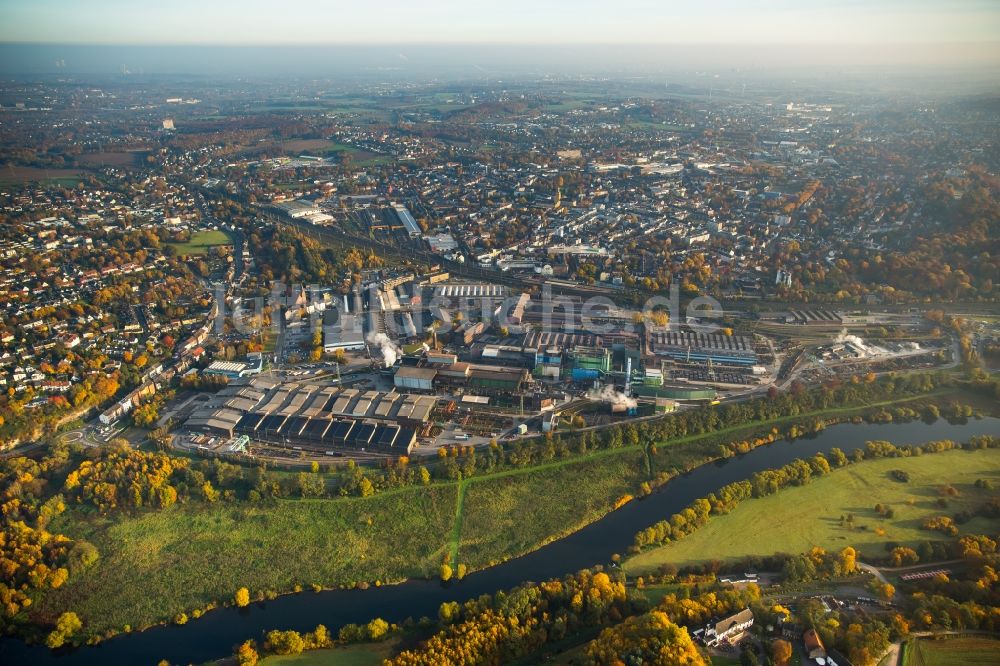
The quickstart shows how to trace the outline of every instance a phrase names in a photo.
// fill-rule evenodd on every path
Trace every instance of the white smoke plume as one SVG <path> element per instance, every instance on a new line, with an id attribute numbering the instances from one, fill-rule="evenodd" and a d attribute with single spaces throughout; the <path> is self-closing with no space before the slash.
<path id="1" fill-rule="evenodd" d="M 835 339 L 835 343 L 851 343 L 863 350 L 867 350 L 867 346 L 863 339 L 855 335 L 849 335 L 845 327 L 838 335 Z"/>
<path id="2" fill-rule="evenodd" d="M 589 399 L 596 400 L 614 405 L 623 404 L 628 408 L 633 408 L 637 407 L 637 401 L 623 393 L 615 390 L 614 386 L 605 385 L 598 389 L 593 389 L 586 394 Z"/>
<path id="3" fill-rule="evenodd" d="M 394 344 L 388 336 L 383 333 L 369 333 L 365 340 L 371 345 L 377 346 L 380 350 L 383 357 L 386 369 L 393 366 L 398 358 L 402 355 L 402 350 Z"/>
<path id="4" fill-rule="evenodd" d="M 425 352 L 429 352 L 430 350 L 430 348 L 428 344 L 424 343 L 422 343 L 423 351 Z"/>

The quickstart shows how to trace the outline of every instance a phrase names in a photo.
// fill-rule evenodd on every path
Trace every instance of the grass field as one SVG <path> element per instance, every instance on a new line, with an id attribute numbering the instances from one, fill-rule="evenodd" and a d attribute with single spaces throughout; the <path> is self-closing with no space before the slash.
<path id="1" fill-rule="evenodd" d="M 394 655 L 397 643 L 396 639 L 378 643 L 353 645 L 333 649 L 308 651 L 299 655 L 269 656 L 258 662 L 262 666 L 378 666 L 386 659 Z"/>
<path id="2" fill-rule="evenodd" d="M 206 254 L 210 248 L 222 245 L 228 245 L 232 243 L 232 239 L 225 232 L 217 230 L 206 230 L 193 233 L 189 241 L 185 243 L 170 243 L 176 248 L 179 255 L 184 256 L 194 256 Z"/>
<path id="3" fill-rule="evenodd" d="M 92 632 L 148 625 L 218 600 L 228 600 L 238 587 L 286 592 L 298 584 L 307 589 L 314 581 L 325 586 L 435 576 L 445 553 L 458 549 L 457 561 L 476 569 L 532 550 L 560 535 L 569 533 L 611 511 L 616 501 L 644 480 L 642 450 L 598 450 L 586 458 L 557 460 L 534 468 L 508 470 L 466 481 L 387 491 L 370 498 L 326 500 L 286 500 L 271 506 L 193 504 L 115 521 L 77 510 L 65 513 L 52 528 L 99 545 L 101 557 L 96 567 L 49 594 L 33 607 L 36 618 L 53 619 L 61 609 L 74 608 Z M 104 594 L 107 589 L 134 590 L 128 597 Z M 536 511 L 540 497 L 545 497 L 547 511 Z M 459 488 L 467 496 L 459 504 Z"/>
<path id="4" fill-rule="evenodd" d="M 211 506 L 193 504 L 115 521 L 71 511 L 61 517 L 60 531 L 96 543 L 102 556 L 96 566 L 67 585 L 46 595 L 33 611 L 46 618 L 68 608 L 76 609 L 92 631 L 151 624 L 180 612 L 202 607 L 214 600 L 229 600 L 238 588 L 245 585 L 255 594 L 262 590 L 291 591 L 297 583 L 307 589 L 313 583 L 329 586 L 364 581 L 387 581 L 436 574 L 453 518 L 456 490 L 455 484 L 384 493 L 370 498 L 348 498 L 340 500 L 289 500 L 265 507 L 223 504 Z"/>
<path id="5" fill-rule="evenodd" d="M 494 476 L 481 479 L 473 478 L 466 482 L 462 514 L 458 522 L 460 527 L 456 561 L 478 568 L 533 549 L 542 544 L 581 528 L 610 512 L 618 498 L 633 492 L 645 478 L 642 451 L 631 451 L 623 455 L 598 457 L 566 465 L 539 469 L 528 475 Z"/>
<path id="6" fill-rule="evenodd" d="M 631 575 L 648 572 L 667 562 L 683 567 L 710 558 L 723 560 L 755 555 L 802 552 L 814 545 L 836 550 L 850 544 L 864 552 L 883 555 L 885 542 L 908 544 L 944 537 L 918 528 L 925 517 L 935 515 L 952 515 L 958 511 L 977 507 L 993 492 L 975 488 L 973 483 L 983 477 L 1000 484 L 1000 450 L 972 451 L 958 450 L 917 457 L 872 460 L 835 471 L 804 486 L 787 488 L 772 496 L 746 501 L 730 514 L 713 517 L 707 525 L 681 541 L 645 551 L 629 559 L 624 566 Z M 978 517 L 959 527 L 964 533 L 994 533 L 999 523 Z M 940 487 L 950 483 L 961 492 L 958 498 L 948 498 L 948 507 L 943 509 L 936 505 Z M 888 474 L 897 468 L 910 472 L 910 483 L 894 482 Z M 896 512 L 892 519 L 884 519 L 873 508 L 878 503 L 890 506 Z M 840 516 L 849 514 L 856 516 L 853 528 L 840 525 Z"/>
<path id="7" fill-rule="evenodd" d="M 294 155 L 305 153 L 316 155 L 324 155 L 344 151 L 352 151 L 356 149 L 349 145 L 324 139 L 294 139 L 281 142 L 280 147 L 285 151 Z"/>
<path id="8" fill-rule="evenodd" d="M 359 167 L 369 167 L 389 164 L 393 162 L 393 157 L 386 155 L 381 155 L 370 151 L 353 149 L 350 152 L 352 164 Z"/>
<path id="9" fill-rule="evenodd" d="M 390 156 L 382 155 L 346 144 L 323 139 L 294 139 L 281 142 L 280 146 L 283 151 L 292 155 L 307 154 L 319 156 L 330 156 L 338 154 L 349 158 L 354 165 L 362 167 L 374 166 L 391 163 L 393 160 Z M 289 187 L 296 187 L 299 185 L 292 183 Z"/>
<path id="10" fill-rule="evenodd" d="M 1000 640 L 983 637 L 964 637 L 942 640 L 919 639 L 906 642 L 901 666 L 984 666 L 1000 664 Z"/>

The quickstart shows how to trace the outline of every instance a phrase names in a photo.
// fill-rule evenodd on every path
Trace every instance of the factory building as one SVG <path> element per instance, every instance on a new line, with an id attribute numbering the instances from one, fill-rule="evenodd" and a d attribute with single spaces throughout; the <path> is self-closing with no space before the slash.
<path id="1" fill-rule="evenodd" d="M 466 346 L 470 346 L 474 341 L 478 337 L 484 333 L 486 326 L 484 322 L 480 321 L 475 322 L 469 321 L 465 321 L 452 332 L 451 338 L 452 344 L 457 344 Z"/>
<path id="2" fill-rule="evenodd" d="M 425 355 L 428 364 L 449 365 L 456 363 L 459 360 L 456 354 L 436 352 L 427 352 Z"/>
<path id="3" fill-rule="evenodd" d="M 690 401 L 711 401 L 716 399 L 717 395 L 716 391 L 713 389 L 671 387 L 638 385 L 633 385 L 632 390 L 633 394 L 637 397 L 646 398 L 666 398 L 671 400 Z"/>
<path id="4" fill-rule="evenodd" d="M 477 391 L 496 394 L 521 392 L 528 380 L 528 374 L 526 370 L 503 370 L 491 368 L 475 368 L 470 371 L 468 383 L 469 388 Z"/>
<path id="5" fill-rule="evenodd" d="M 406 207 L 400 204 L 393 204 L 392 207 L 395 214 L 407 233 L 412 238 L 419 238 L 422 234 L 421 228 Z"/>
<path id="6" fill-rule="evenodd" d="M 247 415 L 236 425 L 235 432 L 253 440 L 300 449 L 323 451 L 351 450 L 361 452 L 372 452 L 397 455 L 408 455 L 416 444 L 416 430 L 411 427 L 371 421 L 360 421 L 345 419 L 290 417 L 252 413 Z"/>
<path id="7" fill-rule="evenodd" d="M 248 355 L 248 362 L 230 361 L 213 361 L 203 372 L 207 375 L 214 375 L 223 376 L 234 379 L 260 373 L 262 369 L 263 361 L 262 355 L 258 354 Z"/>
<path id="8" fill-rule="evenodd" d="M 510 367 L 518 367 L 531 368 L 536 365 L 536 351 L 515 345 L 478 344 L 472 348 L 473 357 L 483 364 L 488 365 L 500 365 Z M 561 355 L 558 363 L 561 364 Z"/>
<path id="9" fill-rule="evenodd" d="M 360 319 L 355 314 L 339 313 L 334 309 L 329 309 L 324 312 L 322 329 L 323 347 L 325 353 L 332 353 L 338 350 L 357 350 L 365 348 L 365 338 Z"/>
<path id="10" fill-rule="evenodd" d="M 839 326 L 843 324 L 843 318 L 838 313 L 823 309 L 812 309 L 808 310 L 801 310 L 789 312 L 786 318 L 786 323 L 792 324 L 812 326 Z"/>
<path id="11" fill-rule="evenodd" d="M 502 298 L 506 296 L 508 291 L 507 286 L 485 283 L 456 283 L 452 284 L 443 284 L 435 288 L 434 295 L 435 299 L 471 299 L 494 298 Z"/>
<path id="12" fill-rule="evenodd" d="M 490 395 L 516 393 L 525 389 L 530 380 L 528 369 L 477 365 L 457 361 L 452 363 L 415 366 L 399 366 L 394 375 L 394 384 L 397 388 L 414 391 L 430 392 L 439 387 L 463 387 L 475 392 Z"/>
<path id="13" fill-rule="evenodd" d="M 702 363 L 711 362 L 725 365 L 752 366 L 757 364 L 757 355 L 753 349 L 752 339 L 745 336 L 732 336 L 684 331 L 656 330 L 647 332 L 647 347 L 651 353 L 680 363 Z"/>
<path id="14" fill-rule="evenodd" d="M 571 365 L 574 370 L 579 369 L 593 370 L 599 373 L 606 373 L 611 370 L 612 354 L 612 350 L 605 347 L 598 347 L 578 345 L 572 348 L 569 353 Z"/>
<path id="15" fill-rule="evenodd" d="M 396 388 L 411 390 L 425 391 L 429 392 L 433 390 L 435 377 L 437 376 L 438 370 L 426 367 L 400 366 L 394 375 L 393 381 Z"/>
<path id="16" fill-rule="evenodd" d="M 324 449 L 334 446 L 399 455 L 405 454 L 415 445 L 417 433 L 424 429 L 436 404 L 434 397 L 405 394 L 293 383 L 281 384 L 262 378 L 236 380 L 216 394 L 208 404 L 193 413 L 184 425 L 188 430 L 221 436 L 245 435 L 254 440 L 284 446 Z M 371 424 L 359 428 L 357 424 Z"/>
<path id="17" fill-rule="evenodd" d="M 510 308 L 509 290 L 506 286 L 487 283 L 454 283 L 448 282 L 435 285 L 432 296 L 432 314 L 443 321 L 452 321 L 452 312 L 458 312 L 464 315 L 464 324 L 482 322 L 486 325 L 493 321 L 506 319 L 505 308 Z M 482 331 L 473 333 L 473 338 Z M 470 339 L 463 344 L 470 344 Z M 442 313 L 443 319 L 437 315 Z"/>
<path id="18" fill-rule="evenodd" d="M 471 373 L 471 364 L 464 362 L 458 362 L 442 366 L 437 371 L 436 383 L 445 386 L 463 386 L 467 384 Z"/>

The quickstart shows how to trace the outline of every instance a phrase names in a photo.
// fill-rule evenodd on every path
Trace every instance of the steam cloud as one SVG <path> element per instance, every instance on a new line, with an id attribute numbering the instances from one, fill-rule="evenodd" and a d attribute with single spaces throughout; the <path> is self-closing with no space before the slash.
<path id="1" fill-rule="evenodd" d="M 365 339 L 370 345 L 377 346 L 381 352 L 386 368 L 393 366 L 402 353 L 401 349 L 395 345 L 389 337 L 383 333 L 370 333 Z"/>
<path id="2" fill-rule="evenodd" d="M 597 400 L 614 405 L 624 404 L 628 409 L 637 407 L 637 401 L 623 393 L 615 390 L 614 386 L 605 385 L 598 389 L 594 389 L 588 392 L 587 397 L 593 400 Z"/>
<path id="3" fill-rule="evenodd" d="M 841 331 L 835 339 L 835 343 L 852 343 L 864 349 L 866 345 L 863 339 L 855 335 L 849 335 L 846 328 L 841 330 Z"/>
<path id="4" fill-rule="evenodd" d="M 862 352 L 866 354 L 878 355 L 884 351 L 877 347 L 871 347 L 861 338 L 855 335 L 848 335 L 846 327 L 838 335 L 835 340 L 836 343 L 848 343 L 852 344 Z"/>

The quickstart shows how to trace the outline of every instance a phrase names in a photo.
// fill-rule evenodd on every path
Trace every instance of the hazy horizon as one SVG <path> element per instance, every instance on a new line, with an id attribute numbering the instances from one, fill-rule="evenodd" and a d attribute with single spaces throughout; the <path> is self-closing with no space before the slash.
<path id="1" fill-rule="evenodd" d="M 1000 36 L 1000 3 L 987 0 L 704 0 L 694 4 L 651 0 L 620 0 L 612 5 L 594 0 L 553 1 L 519 0 L 468 2 L 461 0 L 431 0 L 421 3 L 393 0 L 364 3 L 332 3 L 319 0 L 286 0 L 278 5 L 260 0 L 174 0 L 157 3 L 138 3 L 121 0 L 95 0 L 85 3 L 66 3 L 59 0 L 3 1 L 0 7 L 4 20 L 0 26 L 0 41 L 117 44 L 298 44 L 447 43 L 608 44 L 627 43 L 664 44 L 733 43 L 744 44 L 882 44 L 995 42 Z"/>
<path id="2" fill-rule="evenodd" d="M 848 49 L 832 45 L 646 44 L 363 44 L 341 45 L 144 45 L 45 44 L 0 42 L 0 74 L 9 77 L 48 75 L 171 75 L 255 78 L 283 76 L 377 80 L 441 80 L 519 77 L 616 76 L 668 77 L 682 74 L 695 77 L 732 77 L 749 79 L 886 78 L 946 78 L 955 73 L 970 74 L 963 82 L 977 88 L 994 88 L 1000 79 L 1000 44 L 971 44 L 855 45 Z"/>
<path id="3" fill-rule="evenodd" d="M 736 80 L 886 81 L 917 91 L 916 79 L 937 81 L 927 89 L 995 90 L 1000 79 L 1000 3 L 983 0 L 956 0 L 946 3 L 929 0 L 706 0 L 698 4 L 624 0 L 613 5 L 587 0 L 573 2 L 514 0 L 471 3 L 454 0 L 433 0 L 419 5 L 393 0 L 363 4 L 324 3 L 317 0 L 287 0 L 278 7 L 260 0 L 204 2 L 188 0 L 144 4 L 110 0 L 71 5 L 55 0 L 0 2 L 0 74 L 8 77 L 124 75 L 267 78 L 284 77 L 377 81 L 480 80 L 585 76 L 646 77 L 666 82 L 718 77 Z"/>

